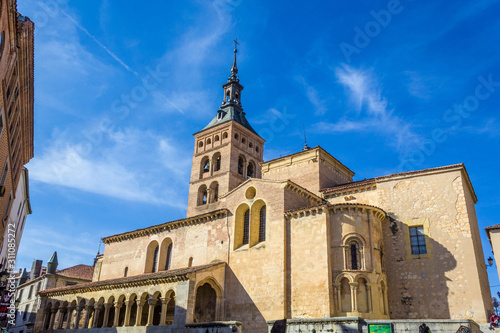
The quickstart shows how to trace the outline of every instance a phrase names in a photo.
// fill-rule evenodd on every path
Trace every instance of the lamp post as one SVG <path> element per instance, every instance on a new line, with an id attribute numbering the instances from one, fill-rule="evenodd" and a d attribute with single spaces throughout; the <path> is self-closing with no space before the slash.
<path id="1" fill-rule="evenodd" d="M 487 260 L 487 267 L 492 267 L 494 262 L 494 259 L 490 256 Z"/>

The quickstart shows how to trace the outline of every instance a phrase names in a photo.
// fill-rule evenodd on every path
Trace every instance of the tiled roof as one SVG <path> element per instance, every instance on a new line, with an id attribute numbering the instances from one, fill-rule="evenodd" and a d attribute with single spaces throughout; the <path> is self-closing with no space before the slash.
<path id="1" fill-rule="evenodd" d="M 496 225 L 489 226 L 485 228 L 485 229 L 487 236 L 487 237 L 490 242 L 491 245 L 490 232 L 490 230 L 493 230 L 500 229 L 500 224 L 496 224 Z"/>
<path id="2" fill-rule="evenodd" d="M 95 289 L 112 289 L 109 287 L 130 283 L 150 282 L 164 279 L 175 278 L 187 279 L 187 274 L 224 264 L 224 261 L 210 264 L 185 268 L 171 270 L 137 275 L 126 277 L 91 282 L 68 286 L 45 290 L 38 293 L 41 295 L 55 293 L 59 292 L 70 293 L 75 291 Z"/>
<path id="3" fill-rule="evenodd" d="M 254 133 L 258 135 L 258 134 L 252 127 L 244 116 L 242 112 L 237 107 L 233 106 L 223 108 L 219 109 L 218 113 L 206 127 L 202 131 L 216 126 L 222 123 L 229 122 L 227 121 L 233 120 L 237 122 Z M 219 118 L 219 113 L 221 115 Z"/>
<path id="4" fill-rule="evenodd" d="M 403 172 L 367 179 L 339 185 L 329 188 L 320 190 L 321 192 L 326 193 L 334 192 L 350 188 L 367 185 L 374 184 L 378 181 L 386 179 L 395 177 L 417 175 L 423 173 L 429 172 L 436 171 L 451 169 L 465 166 L 461 163 L 459 164 L 455 164 L 446 166 L 431 168 L 420 170 Z"/>
<path id="5" fill-rule="evenodd" d="M 82 264 L 74 266 L 68 268 L 56 271 L 56 274 L 68 277 L 76 278 L 91 281 L 93 276 L 94 268 L 93 266 L 85 265 Z"/>

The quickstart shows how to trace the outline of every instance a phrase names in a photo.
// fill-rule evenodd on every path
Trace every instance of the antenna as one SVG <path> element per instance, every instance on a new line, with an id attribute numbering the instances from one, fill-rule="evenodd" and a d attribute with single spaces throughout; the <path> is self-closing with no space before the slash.
<path id="1" fill-rule="evenodd" d="M 99 256 L 100 252 L 101 242 L 99 242 L 98 253 L 97 253 Z"/>
<path id="2" fill-rule="evenodd" d="M 303 122 L 303 126 L 304 140 L 305 144 L 302 150 L 305 151 L 310 149 L 307 144 L 307 141 L 305 129 L 305 125 Z"/>

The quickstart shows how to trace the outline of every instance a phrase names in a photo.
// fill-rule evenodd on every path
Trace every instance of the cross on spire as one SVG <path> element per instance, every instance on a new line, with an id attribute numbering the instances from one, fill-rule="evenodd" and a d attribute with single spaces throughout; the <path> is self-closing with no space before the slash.
<path id="1" fill-rule="evenodd" d="M 236 61 L 237 45 L 239 45 L 238 41 L 237 43 L 237 38 L 233 40 L 235 44 L 234 55 L 233 67 L 232 65 L 231 71 L 232 77 L 237 78 L 235 77 L 238 72 L 237 65 L 236 66 Z"/>

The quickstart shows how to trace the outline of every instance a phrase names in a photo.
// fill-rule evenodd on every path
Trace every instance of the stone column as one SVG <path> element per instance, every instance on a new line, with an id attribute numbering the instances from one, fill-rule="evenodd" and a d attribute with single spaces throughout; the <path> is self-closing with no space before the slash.
<path id="1" fill-rule="evenodd" d="M 159 300 L 161 300 L 162 307 L 161 310 L 161 314 L 160 325 L 166 325 L 166 321 L 167 309 L 168 304 L 170 300 L 170 298 L 168 297 L 163 297 Z"/>
<path id="2" fill-rule="evenodd" d="M 384 306 L 383 310 L 383 314 L 387 315 L 389 314 L 388 297 L 388 290 L 386 285 L 385 288 L 382 288 L 383 298 Z"/>
<path id="3" fill-rule="evenodd" d="M 67 308 L 67 314 L 68 312 L 67 320 L 65 328 L 67 330 L 69 330 L 71 325 L 73 310 L 76 308 L 72 306 L 71 306 Z"/>
<path id="4" fill-rule="evenodd" d="M 49 323 L 48 330 L 53 330 L 53 328 L 58 309 L 56 308 L 52 308 L 51 311 L 50 321 Z"/>
<path id="5" fill-rule="evenodd" d="M 113 325 L 113 327 L 118 327 L 119 323 L 119 320 L 120 310 L 123 304 L 122 302 L 116 302 L 115 305 L 115 315 Z"/>
<path id="6" fill-rule="evenodd" d="M 102 327 L 108 327 L 107 324 L 108 326 L 109 315 L 110 309 L 113 304 L 114 303 L 104 303 L 104 307 L 105 309 L 103 323 Z"/>
<path id="7" fill-rule="evenodd" d="M 336 313 L 338 314 L 338 313 L 342 312 L 341 295 L 341 284 L 339 283 L 333 283 L 334 287 L 334 289 L 336 292 L 337 303 L 336 305 L 337 309 Z"/>
<path id="8" fill-rule="evenodd" d="M 137 305 L 137 309 L 136 322 L 134 326 L 141 326 L 142 318 L 142 313 L 143 307 L 147 301 L 138 299 L 136 301 Z"/>
<path id="9" fill-rule="evenodd" d="M 212 165 L 213 161 L 211 157 L 209 160 L 210 176 L 213 176 L 214 165 L 213 164 Z"/>
<path id="10" fill-rule="evenodd" d="M 368 291 L 368 299 L 369 305 L 368 303 L 369 309 L 369 313 L 374 313 L 375 308 L 373 302 L 373 296 L 374 292 L 373 291 L 376 287 L 377 289 L 377 284 L 369 283 L 367 283 L 368 288 L 367 293 Z"/>
<path id="11" fill-rule="evenodd" d="M 129 326 L 130 324 L 130 316 L 131 312 L 132 302 L 128 300 L 127 299 L 124 303 L 126 307 L 124 322 L 124 325 L 122 326 Z"/>
<path id="12" fill-rule="evenodd" d="M 56 329 L 61 329 L 63 324 L 64 318 L 65 312 L 66 314 L 66 308 L 64 307 L 60 307 L 58 313 L 58 319 L 56 323 Z"/>
<path id="13" fill-rule="evenodd" d="M 148 315 L 148 319 L 147 326 L 151 326 L 153 325 L 154 309 L 156 304 L 158 300 L 150 296 L 148 300 L 149 308 Z"/>
<path id="14" fill-rule="evenodd" d="M 86 305 L 85 308 L 85 315 L 84 324 L 83 328 L 87 329 L 89 325 L 90 315 L 91 311 L 93 307 L 93 305 Z"/>
<path id="15" fill-rule="evenodd" d="M 351 312 L 357 312 L 357 286 L 358 284 L 354 282 L 353 283 L 349 283 L 351 290 Z"/>
<path id="16" fill-rule="evenodd" d="M 94 314 L 92 326 L 92 328 L 97 328 L 99 315 L 100 315 L 101 307 L 101 305 L 97 303 L 95 304 L 94 305 L 94 310 L 95 308 Z"/>
<path id="17" fill-rule="evenodd" d="M 76 313 L 73 326 L 73 329 L 78 329 L 79 322 L 81 314 L 81 310 L 82 311 L 84 307 L 82 306 L 77 306 L 76 309 Z"/>

